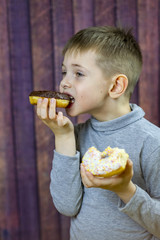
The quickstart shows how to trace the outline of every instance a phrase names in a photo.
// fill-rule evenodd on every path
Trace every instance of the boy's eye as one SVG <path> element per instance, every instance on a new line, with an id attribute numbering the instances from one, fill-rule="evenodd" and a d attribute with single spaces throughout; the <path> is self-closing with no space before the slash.
<path id="1" fill-rule="evenodd" d="M 80 72 L 76 72 L 76 76 L 79 77 L 85 76 L 84 75 L 84 74 Z"/>
<path id="2" fill-rule="evenodd" d="M 66 71 L 63 71 L 62 69 L 62 76 L 65 76 L 66 75 Z"/>

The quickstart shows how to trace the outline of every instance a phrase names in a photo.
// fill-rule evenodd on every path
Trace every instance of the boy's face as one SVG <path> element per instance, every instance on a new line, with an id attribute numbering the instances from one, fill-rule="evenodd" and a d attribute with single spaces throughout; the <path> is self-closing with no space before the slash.
<path id="1" fill-rule="evenodd" d="M 62 66 L 62 72 L 63 78 L 60 85 L 60 91 L 67 94 L 71 95 L 74 99 L 74 103 L 70 107 L 66 109 L 68 115 L 73 117 L 83 113 L 88 113 L 98 119 L 102 117 L 101 115 L 105 114 L 107 106 L 107 101 L 109 97 L 108 92 L 111 85 L 111 80 L 106 79 L 102 71 L 96 63 L 96 53 L 90 50 L 83 53 L 66 53 L 64 59 Z"/>

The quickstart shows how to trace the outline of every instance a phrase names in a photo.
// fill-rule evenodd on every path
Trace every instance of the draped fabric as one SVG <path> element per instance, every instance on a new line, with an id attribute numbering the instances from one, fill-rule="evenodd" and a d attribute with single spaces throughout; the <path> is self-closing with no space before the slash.
<path id="1" fill-rule="evenodd" d="M 133 32 L 141 47 L 142 51 L 144 64 L 142 73 L 133 95 L 132 102 L 139 104 L 146 113 L 146 118 L 158 126 L 160 117 L 159 102 L 159 73 L 160 52 L 159 37 L 160 0 L 141 0 L 0 0 L 0 239 L 5 240 L 68 240 L 70 219 L 59 214 L 54 206 L 49 192 L 50 174 L 53 154 L 54 142 L 54 137 L 51 131 L 37 118 L 34 107 L 29 104 L 28 97 L 29 93 L 33 90 L 58 90 L 59 83 L 61 79 L 61 67 L 62 59 L 61 52 L 64 45 L 69 38 L 76 32 L 81 29 L 89 26 L 108 25 L 120 26 L 133 28 Z M 84 121 L 88 116 L 84 115 L 71 119 L 75 123 Z"/>

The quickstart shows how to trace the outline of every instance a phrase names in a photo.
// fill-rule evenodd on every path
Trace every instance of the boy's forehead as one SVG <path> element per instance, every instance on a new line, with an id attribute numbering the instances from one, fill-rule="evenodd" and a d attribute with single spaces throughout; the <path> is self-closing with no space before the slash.
<path id="1" fill-rule="evenodd" d="M 84 50 L 72 49 L 70 50 L 69 50 L 65 53 L 64 58 L 73 58 L 77 59 L 78 58 L 89 57 L 96 58 L 96 54 L 94 50 L 90 49 L 86 50 L 86 49 Z"/>
<path id="2" fill-rule="evenodd" d="M 66 54 L 64 56 L 64 61 L 63 59 L 62 67 L 66 68 L 75 67 L 77 68 L 78 67 L 85 69 L 88 72 L 100 72 L 102 73 L 103 71 L 97 62 L 97 55 L 94 50 L 91 50 L 87 51 L 70 51 L 66 52 Z"/>

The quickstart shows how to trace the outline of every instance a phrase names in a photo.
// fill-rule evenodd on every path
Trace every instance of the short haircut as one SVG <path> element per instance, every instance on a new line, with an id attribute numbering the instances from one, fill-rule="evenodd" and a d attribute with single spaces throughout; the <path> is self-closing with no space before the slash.
<path id="1" fill-rule="evenodd" d="M 79 31 L 68 41 L 63 50 L 63 56 L 68 52 L 72 51 L 77 52 L 82 52 L 92 50 L 97 54 L 96 62 L 103 71 L 108 79 L 116 74 L 123 74 L 127 76 L 128 80 L 128 86 L 126 91 L 126 95 L 130 98 L 131 95 L 139 78 L 141 72 L 142 66 L 142 56 L 140 48 L 136 40 L 132 34 L 131 29 L 125 29 L 116 27 L 108 26 L 102 26 L 98 27 L 90 27 Z"/>

